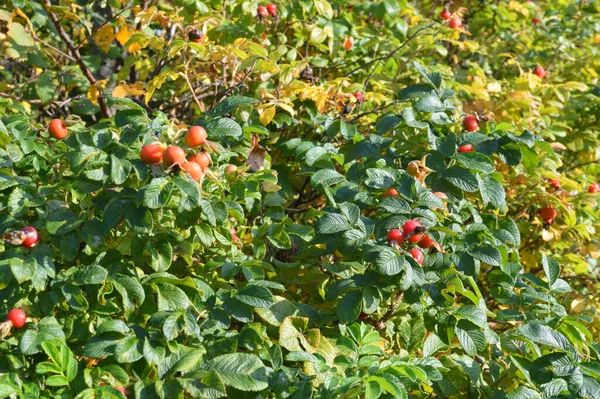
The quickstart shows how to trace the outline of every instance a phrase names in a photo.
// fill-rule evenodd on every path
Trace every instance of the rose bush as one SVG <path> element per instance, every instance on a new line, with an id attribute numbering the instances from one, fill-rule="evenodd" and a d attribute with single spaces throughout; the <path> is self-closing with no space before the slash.
<path id="1" fill-rule="evenodd" d="M 600 220 L 597 193 L 587 189 L 598 181 L 599 54 L 598 2 L 415 2 L 386 0 L 382 2 L 304 1 L 279 3 L 115 0 L 87 2 L 12 0 L 0 10 L 0 34 L 3 39 L 0 92 L 0 223 L 5 241 L 0 247 L 0 313 L 9 317 L 0 327 L 0 398 L 211 398 L 224 397 L 329 398 L 486 397 L 501 398 L 600 397 L 597 237 Z"/>

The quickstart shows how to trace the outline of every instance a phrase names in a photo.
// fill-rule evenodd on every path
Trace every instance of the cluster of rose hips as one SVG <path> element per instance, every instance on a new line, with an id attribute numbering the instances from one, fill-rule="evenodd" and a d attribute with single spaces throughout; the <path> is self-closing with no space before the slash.
<path id="1" fill-rule="evenodd" d="M 426 249 L 436 245 L 436 242 L 433 240 L 425 233 L 426 229 L 416 220 L 409 220 L 403 224 L 402 229 L 393 229 L 388 232 L 387 237 L 388 243 L 394 247 L 400 247 L 404 245 L 405 241 L 409 243 L 415 244 L 421 248 Z M 425 258 L 422 251 L 417 248 L 412 248 L 408 252 L 417 262 L 421 266 Z"/>
<path id="2" fill-rule="evenodd" d="M 143 147 L 140 153 L 140 158 L 144 164 L 158 164 L 162 163 L 166 168 L 178 167 L 191 177 L 195 181 L 201 180 L 208 171 L 211 160 L 210 154 L 204 150 L 186 157 L 185 151 L 180 147 L 175 145 L 165 148 L 163 144 L 156 142 L 157 143 L 148 144 Z M 201 146 L 208 145 L 207 134 L 206 130 L 200 126 L 192 126 L 186 133 L 184 139 L 187 146 L 191 148 L 196 148 Z M 238 175 L 238 169 L 236 165 L 231 164 L 226 166 L 224 172 L 225 178 L 229 181 L 233 181 L 237 179 Z"/>
<path id="3" fill-rule="evenodd" d="M 171 168 L 177 166 L 186 173 L 191 176 L 194 181 L 198 181 L 203 177 L 205 172 L 210 164 L 211 160 L 209 153 L 204 151 L 191 155 L 186 160 L 186 153 L 180 146 L 170 146 L 165 149 L 162 143 L 157 143 L 148 144 L 144 146 L 140 153 L 140 157 L 143 163 L 148 164 L 156 164 L 161 163 L 167 168 Z M 200 126 L 193 126 L 186 132 L 184 140 L 186 144 L 191 148 L 195 148 L 206 144 L 207 140 L 207 134 L 205 129 Z"/>
<path id="4" fill-rule="evenodd" d="M 450 28 L 455 29 L 462 27 L 462 19 L 458 16 L 456 16 L 452 17 L 452 13 L 447 9 L 449 8 L 444 8 L 440 14 L 440 16 L 443 20 L 448 21 L 449 19 L 448 25 Z"/>
<path id="5" fill-rule="evenodd" d="M 275 4 L 271 3 L 266 6 L 258 6 L 257 11 L 257 16 L 261 19 L 266 19 L 269 15 L 269 14 L 273 16 L 275 19 L 277 16 L 277 7 Z"/>

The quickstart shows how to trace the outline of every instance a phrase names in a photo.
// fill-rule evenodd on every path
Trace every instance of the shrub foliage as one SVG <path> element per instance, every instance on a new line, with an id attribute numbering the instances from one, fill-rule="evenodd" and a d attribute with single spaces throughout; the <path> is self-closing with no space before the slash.
<path id="1" fill-rule="evenodd" d="M 0 246 L 0 315 L 19 307 L 29 318 L 22 328 L 4 322 L 0 344 L 0 398 L 207 398 L 232 397 L 281 398 L 374 398 L 481 397 L 516 399 L 564 397 L 600 399 L 600 322 L 597 289 L 600 213 L 593 185 L 598 177 L 600 36 L 598 1 L 463 1 L 450 4 L 451 19 L 443 20 L 441 1 L 284 1 L 259 12 L 268 3 L 185 0 L 118 0 L 75 2 L 64 0 L 11 0 L 0 8 L 1 61 L 0 66 L 0 223 L 6 241 Z M 143 145 L 180 146 L 189 157 L 202 151 L 211 159 L 198 183 L 179 165 L 146 164 L 139 158 Z M 191 125 L 205 127 L 209 141 L 191 149 L 184 138 Z M 68 138 L 56 140 L 46 127 L 52 117 L 66 120 Z M 32 225 L 41 239 L 32 249 L 21 245 L 20 229 Z M 462 121 L 468 115 L 478 116 L 475 129 Z M 403 231 L 404 239 L 387 239 L 392 229 Z"/>

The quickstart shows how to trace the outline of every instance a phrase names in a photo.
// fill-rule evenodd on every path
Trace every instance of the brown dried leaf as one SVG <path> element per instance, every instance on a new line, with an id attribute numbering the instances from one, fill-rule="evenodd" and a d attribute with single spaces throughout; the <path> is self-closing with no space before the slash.
<path id="1" fill-rule="evenodd" d="M 259 145 L 259 136 L 253 133 L 252 138 L 252 146 L 247 159 L 246 163 L 252 171 L 256 172 L 263 169 L 265 161 L 266 151 L 263 147 Z"/>

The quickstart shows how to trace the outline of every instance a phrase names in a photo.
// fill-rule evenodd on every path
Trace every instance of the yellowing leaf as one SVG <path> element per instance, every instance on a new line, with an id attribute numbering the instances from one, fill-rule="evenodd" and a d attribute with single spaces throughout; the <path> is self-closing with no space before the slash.
<path id="1" fill-rule="evenodd" d="M 110 79 L 104 79 L 106 80 L 101 80 L 96 82 L 96 84 L 89 87 L 87 95 L 91 102 L 96 105 L 98 104 L 98 98 L 99 98 L 101 94 L 101 90 L 105 88 L 109 80 Z"/>
<path id="2" fill-rule="evenodd" d="M 120 27 L 119 26 L 119 31 L 116 35 L 116 38 L 119 43 L 123 46 L 127 43 L 131 36 L 137 32 L 135 29 L 130 26 L 126 24 Z"/>
<path id="3" fill-rule="evenodd" d="M 572 82 L 567 82 L 563 84 L 559 85 L 559 87 L 563 87 L 569 90 L 577 90 L 583 92 L 587 91 L 589 89 L 587 85 L 583 83 L 579 82 L 571 81 Z"/>
<path id="4" fill-rule="evenodd" d="M 313 4 L 314 4 L 317 11 L 319 15 L 324 15 L 327 19 L 331 19 L 333 16 L 333 10 L 331 6 L 327 0 L 315 0 Z"/>
<path id="5" fill-rule="evenodd" d="M 104 52 L 108 52 L 109 49 L 115 38 L 114 28 L 109 24 L 103 26 L 99 29 L 96 32 L 93 36 L 94 41 L 98 44 L 98 46 L 102 48 Z"/>
<path id="6" fill-rule="evenodd" d="M 160 88 L 167 79 L 176 80 L 179 76 L 178 72 L 170 71 L 158 75 L 149 82 L 147 86 L 147 90 L 145 98 L 145 102 L 148 103 L 156 89 Z"/>
<path id="7" fill-rule="evenodd" d="M 152 6 L 147 9 L 141 11 L 136 14 L 135 19 L 137 23 L 141 23 L 143 27 L 147 26 L 148 25 L 157 17 L 158 17 L 157 12 L 157 8 L 154 6 Z"/>
<path id="8" fill-rule="evenodd" d="M 120 84 L 115 87 L 111 96 L 121 98 L 128 96 L 136 96 L 140 95 L 145 94 L 144 86 L 144 82 L 137 82 L 131 85 L 124 84 Z"/>
<path id="9" fill-rule="evenodd" d="M 288 104 L 281 102 L 280 101 L 277 105 L 281 108 L 288 112 L 292 116 L 296 115 L 295 114 L 293 107 Z"/>
<path id="10" fill-rule="evenodd" d="M 276 111 L 275 107 L 271 106 L 271 107 L 264 109 L 260 114 L 260 122 L 265 126 L 269 124 L 271 122 L 275 115 Z"/>

